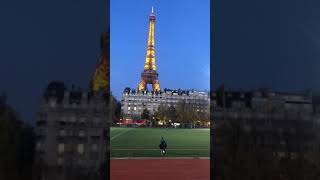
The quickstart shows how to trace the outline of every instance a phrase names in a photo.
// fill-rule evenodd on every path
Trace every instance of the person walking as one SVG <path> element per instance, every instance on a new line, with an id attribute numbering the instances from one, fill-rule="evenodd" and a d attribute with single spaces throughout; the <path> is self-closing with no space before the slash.
<path id="1" fill-rule="evenodd" d="M 166 152 L 167 144 L 165 140 L 164 140 L 162 136 L 159 146 L 159 147 L 161 151 L 161 152 L 162 157 Z"/>

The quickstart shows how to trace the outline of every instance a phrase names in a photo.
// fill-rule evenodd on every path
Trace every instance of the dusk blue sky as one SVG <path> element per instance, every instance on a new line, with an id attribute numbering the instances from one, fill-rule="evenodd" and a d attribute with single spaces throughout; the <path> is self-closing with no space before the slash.
<path id="1" fill-rule="evenodd" d="M 135 1 L 129 0 L 111 0 L 110 6 L 111 26 L 111 89 L 118 99 L 126 86 L 137 89 L 145 61 L 147 42 L 149 27 L 149 16 L 153 5 L 156 19 L 155 26 L 155 51 L 157 70 L 159 74 L 159 78 L 161 89 L 167 88 L 209 90 L 210 84 L 210 0 L 139 0 Z"/>
<path id="2" fill-rule="evenodd" d="M 209 33 L 209 0 L 111 0 L 111 88 L 118 98 L 126 85 L 137 89 L 144 63 L 147 44 L 148 23 L 151 6 L 154 6 L 156 18 L 155 33 L 156 57 L 161 88 L 189 88 L 209 90 L 209 71 L 212 75 L 211 80 L 215 87 L 222 84 L 235 89 L 253 89 L 261 87 L 269 87 L 277 90 L 290 91 L 298 91 L 306 89 L 320 90 L 319 74 L 320 64 L 320 20 L 320 0 L 270 0 L 266 1 L 248 0 L 228 0 L 214 1 L 213 8 L 212 34 Z M 48 1 L 38 0 L 16 0 L 0 2 L 0 91 L 7 91 L 9 104 L 13 106 L 25 121 L 34 122 L 39 109 L 40 99 L 45 88 L 51 80 L 57 80 L 64 81 L 69 87 L 74 84 L 88 90 L 90 80 L 98 60 L 101 33 L 106 31 L 106 19 L 107 9 L 105 0 L 94 1 L 74 0 L 67 1 L 63 0 Z M 213 68 L 209 69 L 210 46 L 209 41 L 213 37 L 212 56 Z"/>
<path id="3" fill-rule="evenodd" d="M 0 8 L 0 87 L 0 91 L 6 91 L 8 98 L 8 102 L 20 115 L 23 120 L 31 123 L 35 122 L 39 108 L 41 97 L 48 83 L 54 80 L 63 81 L 69 87 L 74 84 L 86 90 L 89 88 L 89 82 L 99 58 L 100 48 L 100 37 L 101 33 L 106 31 L 107 23 L 107 2 L 104 0 L 93 1 L 75 0 L 56 0 L 52 1 L 34 0 L 27 1 L 23 0 L 15 0 L 13 1 L 0 1 Z"/>
<path id="4" fill-rule="evenodd" d="M 213 75 L 213 86 L 216 87 L 222 84 L 229 88 L 247 90 L 265 87 L 280 91 L 302 91 L 307 90 L 320 91 L 320 0 L 229 0 L 215 0 L 212 9 L 213 15 L 212 24 L 213 30 L 211 36 L 213 36 L 213 43 L 211 47 L 213 51 L 212 57 L 213 65 L 211 71 Z"/>

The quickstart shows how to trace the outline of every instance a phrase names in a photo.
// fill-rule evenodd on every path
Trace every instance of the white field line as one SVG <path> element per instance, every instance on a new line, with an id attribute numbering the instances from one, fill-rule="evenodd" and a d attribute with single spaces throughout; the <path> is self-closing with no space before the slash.
<path id="1" fill-rule="evenodd" d="M 118 137 L 129 131 L 131 129 L 127 129 L 122 132 L 112 137 L 110 140 L 113 140 Z"/>
<path id="2" fill-rule="evenodd" d="M 111 160 L 120 160 L 133 159 L 131 160 L 138 159 L 210 159 L 210 157 L 120 157 L 118 158 L 111 158 Z"/>
<path id="3" fill-rule="evenodd" d="M 127 150 L 138 151 L 153 150 L 161 150 L 159 149 L 112 149 L 110 150 L 119 151 L 126 151 Z M 171 151 L 171 150 L 178 151 L 176 150 L 190 151 L 203 150 L 201 151 L 207 150 L 211 150 L 209 149 L 169 149 L 169 148 L 166 150 Z"/>

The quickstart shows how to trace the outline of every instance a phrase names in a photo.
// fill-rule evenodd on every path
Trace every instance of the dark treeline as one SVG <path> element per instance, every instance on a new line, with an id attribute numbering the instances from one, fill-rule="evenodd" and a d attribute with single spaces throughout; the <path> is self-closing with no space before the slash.
<path id="1" fill-rule="evenodd" d="M 2 95 L 0 98 L 0 179 L 7 180 L 20 180 L 22 179 L 27 180 L 31 180 L 34 172 L 33 165 L 34 157 L 35 153 L 35 135 L 32 127 L 22 121 L 14 110 L 10 106 L 6 104 L 6 96 Z"/>
<path id="2" fill-rule="evenodd" d="M 111 94 L 110 97 L 110 103 L 111 113 L 112 123 L 114 123 L 118 122 L 119 119 L 122 118 L 121 106 L 121 102 L 120 102 L 116 99 L 114 95 Z"/>
<path id="3" fill-rule="evenodd" d="M 156 118 L 162 121 L 166 124 L 170 124 L 169 120 L 171 120 L 171 124 L 176 122 L 181 123 L 194 124 L 198 126 L 199 127 L 206 127 L 210 119 L 209 114 L 209 106 L 208 106 L 204 108 L 198 108 L 191 104 L 192 103 L 188 103 L 185 101 L 181 101 L 175 106 L 168 106 L 161 104 L 158 108 L 154 115 Z"/>
<path id="4" fill-rule="evenodd" d="M 313 180 L 320 179 L 320 165 L 319 148 L 316 142 L 317 133 L 319 132 L 318 128 L 306 128 L 295 122 L 294 120 L 290 119 L 290 126 L 286 129 L 280 130 L 275 127 L 270 127 L 262 128 L 256 125 L 255 121 L 243 123 L 243 121 L 238 119 L 222 123 L 219 127 L 215 127 L 212 133 L 212 154 L 211 177 L 216 180 L 301 180 Z"/>
<path id="5" fill-rule="evenodd" d="M 47 172 L 48 167 L 43 162 L 41 159 L 37 158 L 36 153 L 36 143 L 37 137 L 34 128 L 22 121 L 12 107 L 6 103 L 6 96 L 2 95 L 0 98 L 0 180 L 42 180 L 42 175 Z M 109 162 L 106 161 L 105 163 L 101 164 L 99 171 L 95 174 L 87 174 L 79 168 L 72 168 L 67 170 L 66 175 L 67 179 L 72 180 L 103 179 L 109 179 Z M 95 175 L 99 173 L 99 177 Z"/>

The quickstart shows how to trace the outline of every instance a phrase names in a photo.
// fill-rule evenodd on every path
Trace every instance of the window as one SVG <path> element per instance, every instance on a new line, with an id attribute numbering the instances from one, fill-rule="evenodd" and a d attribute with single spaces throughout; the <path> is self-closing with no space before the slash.
<path id="1" fill-rule="evenodd" d="M 96 144 L 92 144 L 91 149 L 93 152 L 97 152 L 98 150 L 98 145 Z"/>
<path id="2" fill-rule="evenodd" d="M 39 120 L 42 121 L 46 121 L 47 117 L 47 114 L 45 113 L 40 113 L 39 116 Z"/>
<path id="3" fill-rule="evenodd" d="M 138 108 L 134 107 L 134 111 L 135 110 Z"/>
<path id="4" fill-rule="evenodd" d="M 98 143 L 100 139 L 100 136 L 91 136 L 90 140 L 91 138 L 91 142 Z"/>
<path id="5" fill-rule="evenodd" d="M 62 137 L 65 137 L 66 135 L 66 131 L 63 129 L 59 131 L 59 135 Z"/>
<path id="6" fill-rule="evenodd" d="M 76 121 L 76 117 L 75 116 L 71 116 L 70 118 L 70 122 L 75 122 Z"/>
<path id="7" fill-rule="evenodd" d="M 84 130 L 80 130 L 79 133 L 79 137 L 84 137 L 85 135 L 85 131 Z"/>
<path id="8" fill-rule="evenodd" d="M 45 136 L 47 133 L 47 129 L 43 128 L 39 128 L 37 134 L 37 135 L 41 136 Z"/>
<path id="9" fill-rule="evenodd" d="M 84 144 L 78 144 L 77 149 L 77 150 L 80 155 L 84 154 Z"/>
<path id="10" fill-rule="evenodd" d="M 58 144 L 58 153 L 61 154 L 63 153 L 65 149 L 65 145 L 63 143 L 59 143 L 61 144 Z"/>
<path id="11" fill-rule="evenodd" d="M 130 107 L 128 107 L 128 110 L 130 110 Z"/>
<path id="12" fill-rule="evenodd" d="M 73 136 L 74 135 L 74 131 L 72 130 L 68 130 L 68 134 L 69 136 Z"/>
<path id="13" fill-rule="evenodd" d="M 59 121 L 59 125 L 64 126 L 62 125 L 66 125 L 67 118 L 64 116 L 62 117 L 61 117 Z"/>
<path id="14" fill-rule="evenodd" d="M 65 144 L 64 151 L 67 152 L 73 153 L 73 152 L 75 149 L 73 145 L 74 144 L 69 143 L 67 144 Z"/>
<path id="15" fill-rule="evenodd" d="M 57 161 L 58 166 L 61 166 L 63 163 L 63 158 L 61 157 L 59 157 Z"/>
<path id="16" fill-rule="evenodd" d="M 36 149 L 40 149 L 42 145 L 41 141 L 38 141 L 36 145 Z"/>
<path id="17" fill-rule="evenodd" d="M 95 117 L 94 120 L 94 122 L 98 123 L 101 122 L 101 118 L 99 117 Z"/>
<path id="18" fill-rule="evenodd" d="M 79 122 L 83 123 L 87 120 L 86 119 L 85 117 L 81 117 L 80 119 L 79 117 Z"/>
<path id="19" fill-rule="evenodd" d="M 99 159 L 98 158 L 98 153 L 96 152 L 91 152 L 90 155 L 90 159 L 95 160 Z"/>
<path id="20" fill-rule="evenodd" d="M 51 101 L 50 104 L 51 107 L 55 107 L 56 106 L 56 102 L 55 101 Z"/>

